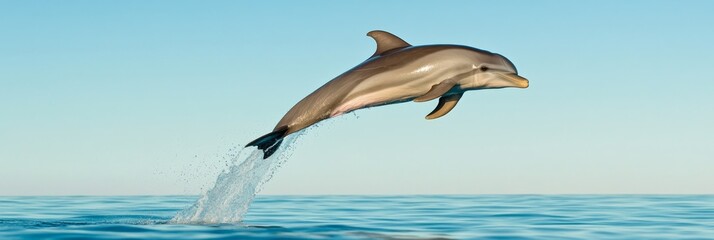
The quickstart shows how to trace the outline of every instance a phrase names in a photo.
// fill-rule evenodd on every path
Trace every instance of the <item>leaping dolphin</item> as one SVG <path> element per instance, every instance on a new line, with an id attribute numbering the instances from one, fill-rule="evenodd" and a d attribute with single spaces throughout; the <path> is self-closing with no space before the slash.
<path id="1" fill-rule="evenodd" d="M 529 87 L 529 81 L 518 75 L 514 64 L 502 55 L 466 46 L 454 45 L 435 45 L 413 46 L 396 36 L 385 31 L 375 30 L 366 34 L 375 40 L 377 45 L 376 52 L 365 61 L 328 82 L 301 100 L 286 113 L 276 126 L 273 131 L 250 142 L 246 146 L 256 146 L 264 152 L 264 158 L 271 156 L 279 147 L 284 137 L 326 119 L 363 108 L 413 101 L 422 102 L 440 98 L 436 107 L 425 119 L 435 119 L 445 115 L 453 109 L 465 91 L 473 90 L 512 87 L 525 88 Z"/>

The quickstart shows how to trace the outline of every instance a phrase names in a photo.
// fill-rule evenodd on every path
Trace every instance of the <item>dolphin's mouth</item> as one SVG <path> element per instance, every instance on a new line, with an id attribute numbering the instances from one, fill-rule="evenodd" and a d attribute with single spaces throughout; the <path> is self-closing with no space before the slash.
<path id="1" fill-rule="evenodd" d="M 502 73 L 504 74 L 500 74 L 503 76 L 513 83 L 514 83 L 515 87 L 522 88 L 528 88 L 529 86 L 529 80 L 528 80 L 525 78 L 514 73 Z"/>

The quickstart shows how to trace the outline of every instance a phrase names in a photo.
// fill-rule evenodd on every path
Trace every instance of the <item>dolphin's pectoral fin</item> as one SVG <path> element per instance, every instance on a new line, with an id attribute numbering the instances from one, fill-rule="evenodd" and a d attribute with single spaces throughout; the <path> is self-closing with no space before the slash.
<path id="1" fill-rule="evenodd" d="M 459 94 L 455 94 L 441 97 L 439 100 L 438 104 L 434 110 L 426 116 L 426 119 L 431 120 L 431 119 L 435 119 L 443 116 L 450 112 L 456 105 L 461 97 L 462 97 L 463 93 L 457 93 Z"/>
<path id="2" fill-rule="evenodd" d="M 375 31 L 370 31 L 367 35 L 371 37 L 376 41 L 377 45 L 377 50 L 372 56 L 382 55 L 385 52 L 392 50 L 412 46 L 400 38 L 388 32 L 379 30 L 373 30 Z"/>
<path id="3" fill-rule="evenodd" d="M 432 86 L 430 90 L 425 94 L 421 96 L 414 99 L 413 101 L 418 102 L 423 102 L 435 99 L 445 94 L 449 91 L 456 85 L 456 81 L 447 80 Z"/>

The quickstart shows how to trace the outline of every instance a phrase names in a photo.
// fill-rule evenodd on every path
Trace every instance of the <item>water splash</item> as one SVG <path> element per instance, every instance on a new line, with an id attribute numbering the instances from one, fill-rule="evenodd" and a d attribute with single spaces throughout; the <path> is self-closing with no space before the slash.
<path id="1" fill-rule="evenodd" d="M 218 177 L 214 186 L 205 193 L 190 207 L 179 212 L 171 221 L 172 223 L 185 224 L 201 224 L 234 223 L 240 222 L 247 211 L 256 194 L 261 190 L 263 184 L 272 178 L 273 174 L 281 164 L 287 160 L 293 151 L 294 143 L 303 131 L 292 134 L 286 137 L 277 152 L 267 159 L 263 159 L 263 152 L 254 147 L 242 149 L 233 160 L 233 163 L 228 170 L 221 173 Z"/>

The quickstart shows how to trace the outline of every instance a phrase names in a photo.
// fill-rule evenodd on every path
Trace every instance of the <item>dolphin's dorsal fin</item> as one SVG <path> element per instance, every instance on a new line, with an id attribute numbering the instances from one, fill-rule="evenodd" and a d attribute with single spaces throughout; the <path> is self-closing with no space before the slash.
<path id="1" fill-rule="evenodd" d="M 382 55 L 385 52 L 392 50 L 412 46 L 400 38 L 388 32 L 380 30 L 375 30 L 370 32 L 366 35 L 373 38 L 376 42 L 377 46 L 377 50 L 372 56 Z"/>
<path id="2" fill-rule="evenodd" d="M 459 94 L 455 94 L 441 97 L 438 104 L 434 110 L 426 116 L 426 119 L 430 120 L 438 118 L 443 116 L 450 112 L 456 105 L 461 97 L 462 97 L 463 93 L 457 93 Z"/>

